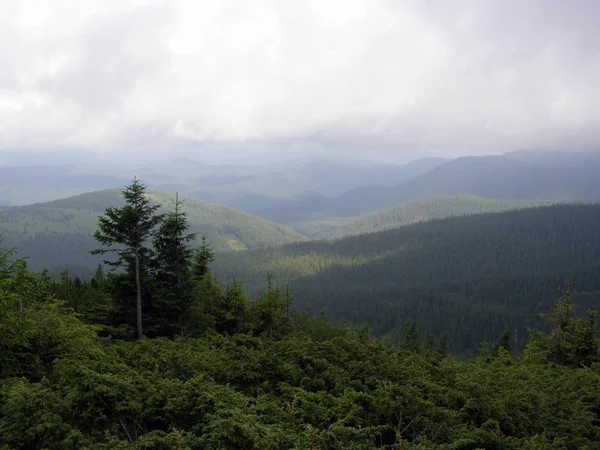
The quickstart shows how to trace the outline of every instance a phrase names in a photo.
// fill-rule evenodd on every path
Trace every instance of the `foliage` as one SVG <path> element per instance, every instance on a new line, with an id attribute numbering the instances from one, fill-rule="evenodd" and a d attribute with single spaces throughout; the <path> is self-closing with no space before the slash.
<path id="1" fill-rule="evenodd" d="M 153 264 L 153 271 L 157 284 L 157 294 L 153 303 L 153 314 L 156 320 L 160 320 L 159 333 L 169 333 L 168 328 L 175 324 L 181 325 L 183 321 L 183 316 L 190 306 L 193 288 L 192 283 L 192 260 L 195 252 L 189 243 L 197 237 L 192 233 L 188 233 L 189 226 L 186 213 L 183 208 L 184 202 L 177 196 L 172 200 L 171 211 L 161 221 L 153 236 L 153 244 L 156 254 Z"/>
<path id="2" fill-rule="evenodd" d="M 557 304 L 552 309 L 552 315 L 541 314 L 544 318 L 549 319 L 553 325 L 551 333 L 547 335 L 539 331 L 531 330 L 532 339 L 525 350 L 525 353 L 530 360 L 538 362 L 549 362 L 562 365 L 567 365 L 575 367 L 588 366 L 599 360 L 597 330 L 597 313 L 594 309 L 589 311 L 586 319 L 575 316 L 573 280 L 569 280 L 564 288 L 559 289 L 561 294 Z"/>
<path id="3" fill-rule="evenodd" d="M 105 210 L 105 214 L 98 219 L 98 229 L 94 234 L 94 238 L 104 247 L 92 251 L 92 254 L 103 254 L 114 251 L 119 257 L 114 261 L 107 260 L 103 262 L 115 268 L 124 268 L 128 276 L 133 279 L 133 284 L 135 288 L 136 330 L 138 339 L 143 338 L 143 316 L 142 312 L 143 304 L 142 279 L 147 277 L 148 273 L 151 268 L 155 254 L 154 250 L 148 246 L 148 242 L 153 234 L 155 228 L 162 220 L 163 224 L 169 224 L 170 220 L 164 221 L 162 215 L 156 215 L 157 205 L 151 205 L 146 195 L 146 186 L 136 179 L 122 190 L 122 194 L 125 200 L 125 205 L 120 208 L 109 207 Z"/>
<path id="4" fill-rule="evenodd" d="M 56 362 L 50 377 L 37 381 L 21 378 L 5 379 L 0 402 L 0 439 L 12 448 L 172 448 L 327 449 L 342 448 L 365 449 L 506 448 L 599 448 L 600 430 L 597 411 L 600 406 L 600 368 L 582 369 L 532 364 L 503 352 L 494 358 L 467 363 L 433 354 L 419 354 L 385 345 L 362 330 L 327 326 L 327 337 L 312 334 L 312 324 L 318 317 L 306 319 L 303 327 L 278 339 L 240 334 L 177 339 L 156 338 L 130 342 L 106 341 L 101 356 Z"/>

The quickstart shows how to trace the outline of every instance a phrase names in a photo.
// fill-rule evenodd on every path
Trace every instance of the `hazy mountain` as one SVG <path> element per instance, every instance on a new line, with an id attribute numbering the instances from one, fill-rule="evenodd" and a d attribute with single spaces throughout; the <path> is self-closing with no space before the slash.
<path id="1" fill-rule="evenodd" d="M 66 164 L 62 165 L 34 165 L 12 166 L 0 166 L 0 203 L 10 205 L 20 205 L 53 200 L 108 187 L 120 187 L 127 183 L 127 178 L 113 175 L 96 173 L 79 172 L 77 166 Z"/>
<path id="2" fill-rule="evenodd" d="M 258 212 L 261 216 L 284 223 L 294 221 L 288 219 L 291 214 L 297 220 L 298 215 L 320 213 L 329 216 L 347 217 L 367 213 L 395 203 L 404 202 L 432 195 L 453 195 L 463 193 L 484 197 L 500 199 L 521 199 L 571 201 L 591 201 L 600 199 L 600 156 L 596 153 L 579 153 L 576 158 L 563 153 L 545 155 L 541 154 L 538 158 L 524 157 L 516 153 L 511 155 L 457 158 L 436 167 L 424 174 L 391 187 L 373 186 L 360 187 L 333 198 L 319 196 Z"/>
<path id="3" fill-rule="evenodd" d="M 30 186 L 60 188 L 64 189 L 93 188 L 103 188 L 109 185 L 119 185 L 127 182 L 127 178 L 105 174 L 101 174 L 86 172 L 79 172 L 76 166 L 72 165 L 37 165 L 33 166 L 8 166 L 0 167 L 0 178 L 2 185 L 7 186 L 30 185 Z"/>
<path id="4" fill-rule="evenodd" d="M 306 198 L 308 193 L 315 195 L 335 196 L 361 185 L 368 183 L 382 186 L 390 185 L 420 174 L 445 161 L 440 158 L 432 158 L 416 161 L 405 166 L 370 162 L 353 162 L 322 159 L 311 159 L 255 165 L 238 165 L 232 164 L 212 165 L 188 159 L 175 158 L 171 160 L 144 161 L 140 164 L 120 164 L 116 161 L 96 160 L 87 163 L 79 159 L 70 164 L 53 164 L 47 163 L 0 166 L 0 198 L 5 204 L 19 205 L 51 200 L 103 188 L 119 188 L 127 184 L 134 176 L 142 180 L 151 188 L 158 190 L 175 191 L 204 200 L 227 205 L 249 212 L 280 205 L 285 202 Z"/>
<path id="5" fill-rule="evenodd" d="M 31 256 L 38 265 L 34 269 L 61 267 L 68 264 L 72 268 L 84 267 L 90 270 L 100 259 L 87 253 L 98 245 L 91 235 L 96 228 L 98 216 L 109 206 L 118 207 L 124 203 L 119 190 L 114 189 L 93 192 L 55 201 L 27 206 L 0 208 L 0 233 L 3 237 L 6 245 L 17 246 L 21 255 Z M 190 232 L 205 234 L 217 252 L 258 248 L 306 240 L 304 236 L 289 228 L 225 206 L 207 203 L 191 198 L 183 197 L 190 225 Z M 172 195 L 164 192 L 148 191 L 152 201 L 164 205 L 163 213 L 168 206 Z"/>

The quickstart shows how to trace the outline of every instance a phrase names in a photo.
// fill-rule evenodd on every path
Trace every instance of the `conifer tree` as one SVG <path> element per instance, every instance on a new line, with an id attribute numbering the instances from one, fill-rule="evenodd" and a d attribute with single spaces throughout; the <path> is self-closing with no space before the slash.
<path id="1" fill-rule="evenodd" d="M 441 355 L 445 356 L 448 355 L 449 350 L 448 345 L 448 335 L 445 331 L 440 338 L 438 344 L 438 351 Z"/>
<path id="2" fill-rule="evenodd" d="M 494 354 L 498 354 L 500 348 L 510 353 L 510 342 L 511 334 L 510 330 L 506 330 L 500 337 L 495 347 L 494 348 Z"/>
<path id="3" fill-rule="evenodd" d="M 195 250 L 194 254 L 193 275 L 196 280 L 201 280 L 204 276 L 210 272 L 209 264 L 214 261 L 215 257 L 214 251 L 211 244 L 208 241 L 206 235 L 201 236 L 201 243 L 199 247 Z"/>
<path id="4" fill-rule="evenodd" d="M 229 334 L 240 333 L 244 330 L 246 311 L 248 302 L 244 293 L 242 283 L 234 277 L 231 283 L 227 288 L 226 297 L 225 296 L 226 307 L 224 313 L 224 323 L 221 330 Z"/>
<path id="5" fill-rule="evenodd" d="M 150 264 L 152 251 L 147 245 L 157 224 L 162 220 L 163 216 L 155 213 L 160 205 L 151 205 L 150 201 L 146 195 L 146 186 L 135 178 L 132 183 L 122 190 L 122 194 L 125 200 L 125 205 L 120 208 L 110 207 L 105 209 L 105 214 L 98 219 L 98 229 L 94 234 L 94 238 L 104 247 L 92 251 L 92 254 L 105 254 L 111 252 L 117 254 L 117 259 L 103 261 L 114 269 L 121 267 L 125 267 L 127 271 L 134 279 L 136 298 L 136 328 L 138 340 L 143 337 L 142 307 L 142 271 L 146 270 Z"/>
<path id="6" fill-rule="evenodd" d="M 419 352 L 421 345 L 418 328 L 415 320 L 405 322 L 403 334 L 403 341 L 402 346 L 406 349 L 415 352 Z"/>
<path id="7" fill-rule="evenodd" d="M 531 337 L 530 341 L 525 350 L 526 358 L 531 361 L 540 362 L 551 362 L 556 364 L 577 367 L 591 364 L 599 360 L 598 349 L 597 326 L 596 322 L 597 312 L 592 310 L 588 311 L 588 315 L 585 319 L 575 315 L 573 298 L 575 294 L 572 280 L 569 280 L 564 288 L 559 288 L 560 296 L 557 303 L 552 309 L 552 315 L 541 314 L 541 316 L 551 321 L 553 325 L 553 329 L 549 335 L 539 331 L 529 330 Z"/>
<path id="8" fill-rule="evenodd" d="M 186 213 L 183 208 L 184 200 L 180 200 L 177 193 L 175 199 L 171 199 L 171 210 L 161 222 L 153 237 L 153 244 L 156 255 L 155 260 L 155 274 L 158 285 L 158 297 L 155 303 L 160 317 L 171 323 L 176 322 L 181 324 L 182 315 L 190 303 L 192 290 L 191 279 L 192 260 L 195 253 L 188 243 L 195 239 L 196 233 L 188 233 L 189 226 Z"/>
<path id="9" fill-rule="evenodd" d="M 257 333 L 264 333 L 267 337 L 272 338 L 277 332 L 281 331 L 281 327 L 284 322 L 284 317 L 286 306 L 282 298 L 281 289 L 274 284 L 272 274 L 267 274 L 267 288 L 262 297 L 257 298 L 253 303 L 255 325 Z"/>

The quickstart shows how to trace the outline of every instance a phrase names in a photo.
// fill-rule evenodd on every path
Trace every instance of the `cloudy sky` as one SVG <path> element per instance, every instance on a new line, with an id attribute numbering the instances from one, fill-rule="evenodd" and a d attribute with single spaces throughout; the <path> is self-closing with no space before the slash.
<path id="1" fill-rule="evenodd" d="M 105 152 L 134 150 L 165 154 L 168 149 L 181 149 L 201 158 L 267 157 L 274 152 L 330 153 L 361 157 L 398 158 L 434 154 L 447 155 L 497 153 L 518 148 L 600 148 L 600 1 L 594 0 L 191 0 L 19 0 L 0 0 L 0 149 L 74 148 Z"/>

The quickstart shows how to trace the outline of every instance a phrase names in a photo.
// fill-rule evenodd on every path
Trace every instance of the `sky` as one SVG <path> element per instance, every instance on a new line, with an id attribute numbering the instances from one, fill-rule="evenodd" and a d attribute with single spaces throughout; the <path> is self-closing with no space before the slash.
<path id="1" fill-rule="evenodd" d="M 598 0 L 163 0 L 0 0 L 0 152 L 51 153 L 57 149 L 71 149 L 81 156 L 95 152 L 114 156 L 128 152 L 164 157 L 174 153 L 215 161 L 261 160 L 303 155 L 400 160 L 432 155 L 450 156 L 499 153 L 524 148 L 600 149 L 600 6 Z"/>

